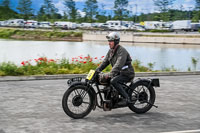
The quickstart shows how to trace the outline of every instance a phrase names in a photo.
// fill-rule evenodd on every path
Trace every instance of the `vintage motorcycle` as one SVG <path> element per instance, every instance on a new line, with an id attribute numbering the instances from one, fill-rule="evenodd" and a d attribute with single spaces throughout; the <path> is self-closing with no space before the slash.
<path id="1" fill-rule="evenodd" d="M 103 84 L 99 82 L 99 72 L 93 71 L 95 70 L 91 70 L 84 81 L 82 77 L 78 77 L 70 79 L 69 79 L 67 83 L 68 83 L 69 87 L 66 91 L 63 96 L 62 102 L 62 106 L 65 113 L 70 117 L 75 119 L 79 119 L 84 117 L 88 115 L 91 111 L 96 109 L 96 107 L 102 108 L 105 111 L 110 111 L 113 109 L 125 107 L 129 107 L 129 109 L 136 113 L 140 114 L 145 113 L 150 110 L 153 106 L 157 108 L 157 107 L 158 106 L 154 105 L 155 100 L 155 96 L 156 98 L 154 87 L 160 87 L 159 79 L 142 79 L 138 78 L 138 79 L 129 83 L 121 83 L 131 98 L 131 100 L 134 102 L 130 104 L 125 103 L 123 104 L 118 104 L 120 103 L 124 103 L 120 100 L 125 100 L 111 84 L 107 83 L 108 84 Z M 104 87 L 99 88 L 100 85 Z"/>

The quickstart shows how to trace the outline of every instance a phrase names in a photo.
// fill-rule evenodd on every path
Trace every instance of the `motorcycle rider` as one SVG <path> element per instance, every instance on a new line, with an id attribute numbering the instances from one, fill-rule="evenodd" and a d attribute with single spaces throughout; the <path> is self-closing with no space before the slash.
<path id="1" fill-rule="evenodd" d="M 110 34 L 106 36 L 107 40 L 108 40 L 110 49 L 109 50 L 105 58 L 102 63 L 96 70 L 96 71 L 100 72 L 106 68 L 110 63 L 112 67 L 112 68 L 111 72 L 104 74 L 101 76 L 100 77 L 101 79 L 99 80 L 105 80 L 109 81 L 110 80 L 111 85 L 113 85 L 116 90 L 125 98 L 126 98 L 126 101 L 125 101 L 127 104 L 132 103 L 131 99 L 120 83 L 120 82 L 125 83 L 130 81 L 134 78 L 135 74 L 134 69 L 131 63 L 132 61 L 132 60 L 129 54 L 125 48 L 120 45 L 119 46 L 120 39 L 120 35 L 116 32 L 111 32 Z"/>

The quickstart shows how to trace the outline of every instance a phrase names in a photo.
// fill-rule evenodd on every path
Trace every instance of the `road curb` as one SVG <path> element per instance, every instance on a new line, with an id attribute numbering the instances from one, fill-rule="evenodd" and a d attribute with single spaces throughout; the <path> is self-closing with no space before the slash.
<path id="1" fill-rule="evenodd" d="M 39 80 L 50 80 L 67 79 L 77 77 L 84 77 L 87 75 L 85 74 L 66 74 L 62 75 L 53 75 L 37 76 L 0 76 L 0 82 L 13 81 L 22 81 Z M 136 77 L 148 77 L 165 76 L 178 76 L 195 75 L 200 75 L 200 71 L 195 71 L 191 72 L 142 72 L 136 73 Z"/>

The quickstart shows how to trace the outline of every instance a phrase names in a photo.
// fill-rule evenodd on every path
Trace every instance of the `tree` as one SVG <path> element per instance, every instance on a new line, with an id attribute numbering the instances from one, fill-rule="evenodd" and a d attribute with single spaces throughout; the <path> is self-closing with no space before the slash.
<path id="1" fill-rule="evenodd" d="M 157 6 L 159 11 L 163 12 L 167 12 L 169 10 L 169 6 L 173 5 L 173 2 L 176 0 L 154 0 L 154 5 Z"/>
<path id="2" fill-rule="evenodd" d="M 28 19 L 29 19 L 33 12 L 33 9 L 31 8 L 32 2 L 31 0 L 19 0 L 18 7 L 17 8 L 20 12 L 20 13 L 25 20 Z"/>
<path id="3" fill-rule="evenodd" d="M 2 6 L 0 6 L 0 21 L 3 20 L 7 20 L 11 18 L 17 18 L 18 14 L 16 12 L 9 8 Z"/>
<path id="4" fill-rule="evenodd" d="M 10 0 L 3 0 L 2 2 L 2 6 L 9 8 L 10 6 Z"/>
<path id="5" fill-rule="evenodd" d="M 196 0 L 196 5 L 195 6 L 196 10 L 200 10 L 200 0 Z"/>
<path id="6" fill-rule="evenodd" d="M 98 5 L 97 0 L 87 0 L 85 3 L 85 8 L 82 10 L 86 13 L 86 17 L 85 15 L 86 20 L 90 21 L 88 22 L 93 22 L 95 18 L 96 14 L 97 16 Z"/>
<path id="7" fill-rule="evenodd" d="M 165 21 L 169 21 L 169 16 L 168 12 L 170 8 L 170 6 L 172 6 L 175 0 L 153 0 L 154 2 L 154 4 L 158 9 L 161 13 L 161 18 L 160 19 Z"/>
<path id="8" fill-rule="evenodd" d="M 67 20 L 68 20 L 68 17 L 66 12 L 64 12 L 64 14 L 62 18 L 62 19 Z"/>
<path id="9" fill-rule="evenodd" d="M 129 13 L 127 9 L 125 8 L 128 7 L 128 0 L 115 0 L 114 5 L 115 12 L 114 10 L 115 14 L 115 19 L 117 19 L 121 20 L 128 16 L 128 12 Z"/>
<path id="10" fill-rule="evenodd" d="M 64 4 L 67 9 L 69 15 L 71 20 L 74 22 L 75 22 L 77 15 L 77 11 L 75 2 L 72 0 L 64 0 Z"/>
<path id="11" fill-rule="evenodd" d="M 37 19 L 40 21 L 46 21 L 47 19 L 47 18 L 45 14 L 44 7 L 42 5 L 40 9 L 38 12 Z"/>
<path id="12" fill-rule="evenodd" d="M 105 5 L 103 4 L 101 4 L 101 10 L 99 10 L 96 16 L 97 20 L 97 22 L 104 23 L 107 21 L 107 16 L 104 15 L 106 14 Z"/>
<path id="13" fill-rule="evenodd" d="M 45 16 L 49 19 L 55 19 L 56 15 L 57 15 L 58 9 L 56 8 L 55 7 L 53 3 L 52 4 L 52 0 L 44 0 L 44 5 L 42 5 L 41 9 L 42 7 L 45 13 Z"/>
<path id="14" fill-rule="evenodd" d="M 200 18 L 200 0 L 195 0 L 196 4 L 195 5 L 195 9 L 194 14 L 193 21 L 198 21 Z"/>

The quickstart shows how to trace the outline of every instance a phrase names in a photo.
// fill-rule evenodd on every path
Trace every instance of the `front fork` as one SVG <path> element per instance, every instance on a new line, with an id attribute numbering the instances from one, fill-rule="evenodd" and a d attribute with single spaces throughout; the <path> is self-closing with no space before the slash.
<path id="1" fill-rule="evenodd" d="M 100 108 L 103 108 L 103 105 L 102 107 L 104 100 L 102 94 L 101 95 L 102 92 L 99 87 L 98 84 L 95 84 L 96 88 L 97 88 L 97 92 L 95 92 L 95 105 L 93 109 L 94 111 L 96 108 L 96 106 Z M 99 94 L 100 100 L 100 105 L 99 105 L 97 97 Z"/>

